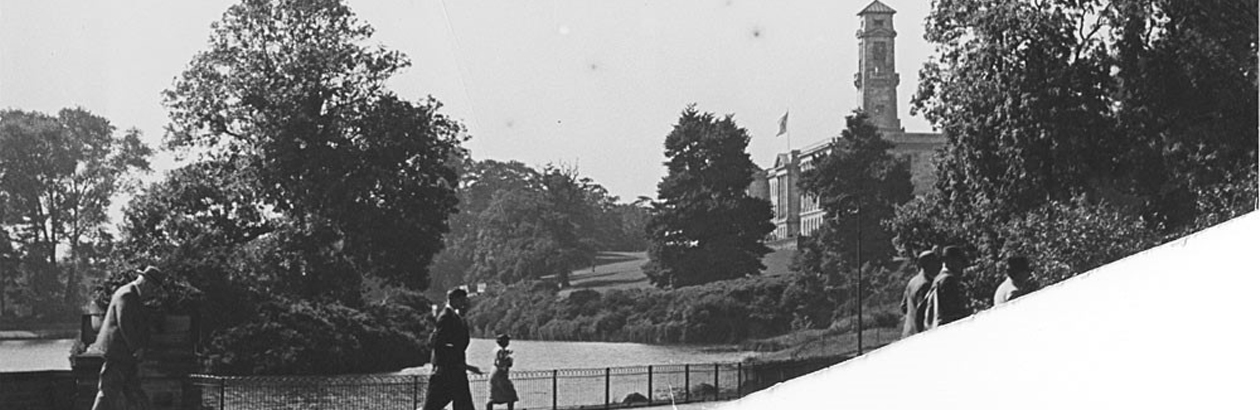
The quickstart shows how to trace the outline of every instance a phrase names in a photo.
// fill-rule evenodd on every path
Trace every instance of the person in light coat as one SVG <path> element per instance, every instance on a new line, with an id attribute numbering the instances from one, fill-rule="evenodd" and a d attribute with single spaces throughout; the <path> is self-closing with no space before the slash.
<path id="1" fill-rule="evenodd" d="M 151 405 L 146 394 L 142 389 L 138 366 L 144 357 L 149 338 L 146 314 L 142 301 L 152 297 L 165 280 L 165 274 L 155 267 L 149 266 L 140 272 L 133 281 L 120 287 L 113 293 L 94 346 L 104 354 L 104 362 L 101 368 L 98 390 L 92 410 L 107 410 L 150 409 Z"/>
<path id="2" fill-rule="evenodd" d="M 993 299 L 993 305 L 996 306 L 1006 303 L 1019 297 L 1038 290 L 1040 286 L 1032 276 L 1032 272 L 1028 258 L 1021 256 L 1013 256 L 1006 259 L 1006 278 L 999 286 L 995 292 Z"/>
<path id="3" fill-rule="evenodd" d="M 927 296 L 934 279 L 942 268 L 942 263 L 939 257 L 935 252 L 929 250 L 921 253 L 916 260 L 919 270 L 907 283 L 903 296 L 901 306 L 903 314 L 903 338 L 926 330 L 923 320 L 926 308 Z"/>

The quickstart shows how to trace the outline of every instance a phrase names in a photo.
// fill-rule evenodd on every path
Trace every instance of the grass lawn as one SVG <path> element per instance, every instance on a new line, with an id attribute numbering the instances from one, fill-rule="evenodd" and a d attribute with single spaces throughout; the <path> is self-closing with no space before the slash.
<path id="1" fill-rule="evenodd" d="M 764 346 L 782 347 L 781 349 L 757 355 L 753 360 L 764 361 L 774 361 L 826 356 L 851 355 L 857 353 L 857 333 L 851 330 L 833 329 L 820 330 L 805 330 L 773 338 L 749 342 L 744 345 L 754 346 L 760 343 Z M 863 332 L 863 352 L 869 352 L 900 339 L 901 328 L 865 328 Z"/>
<path id="2" fill-rule="evenodd" d="M 857 351 L 857 336 L 848 323 L 843 323 L 829 329 L 803 330 L 776 337 L 745 342 L 741 348 L 765 352 L 757 356 L 757 360 L 783 360 L 799 358 L 852 354 Z M 571 287 L 561 291 L 558 297 L 566 297 L 575 290 L 588 289 L 602 292 L 613 289 L 648 288 L 652 286 L 641 268 L 647 261 L 646 252 L 601 252 L 598 256 L 595 266 L 576 270 L 570 273 Z M 863 352 L 869 351 L 900 339 L 901 326 L 875 327 L 873 319 L 868 318 L 864 323 L 866 327 L 863 332 Z M 795 253 L 795 249 L 778 249 L 766 255 L 762 260 L 766 267 L 762 275 L 779 275 L 789 273 L 788 267 Z"/>
<path id="3" fill-rule="evenodd" d="M 645 288 L 652 287 L 641 267 L 648 261 L 646 252 L 599 252 L 594 266 L 574 270 L 569 274 L 571 287 L 561 291 L 559 297 L 565 297 L 574 290 L 588 289 L 602 292 L 613 289 Z M 795 249 L 780 249 L 767 254 L 762 261 L 766 268 L 762 271 L 762 275 L 781 275 L 789 272 L 789 268 Z"/>

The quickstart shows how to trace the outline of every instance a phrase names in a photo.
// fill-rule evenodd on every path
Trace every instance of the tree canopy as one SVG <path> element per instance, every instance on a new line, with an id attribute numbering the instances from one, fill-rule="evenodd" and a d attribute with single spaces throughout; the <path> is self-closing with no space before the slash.
<path id="1" fill-rule="evenodd" d="M 746 191 L 757 169 L 745 150 L 749 140 L 747 131 L 737 126 L 730 115 L 720 119 L 709 113 L 700 113 L 693 105 L 686 108 L 664 141 L 668 173 L 658 185 L 658 200 L 652 204 L 652 215 L 648 223 L 649 261 L 643 268 L 652 283 L 659 287 L 675 288 L 759 274 L 763 267 L 760 258 L 771 250 L 761 242 L 773 229 L 770 205 L 767 201 L 749 196 Z"/>
<path id="2" fill-rule="evenodd" d="M 890 152 L 894 145 L 884 139 L 865 113 L 856 112 L 846 118 L 846 129 L 842 131 L 841 139 L 833 140 L 827 154 L 815 160 L 813 168 L 803 171 L 799 186 L 815 198 L 827 215 L 821 228 L 802 244 L 801 268 L 809 272 L 834 275 L 857 268 L 857 232 L 861 233 L 861 258 L 863 264 L 884 265 L 890 262 L 895 254 L 892 244 L 892 235 L 882 223 L 894 215 L 895 207 L 911 199 L 913 190 L 908 163 L 893 156 Z"/>
<path id="3" fill-rule="evenodd" d="M 85 275 L 98 276 L 102 266 L 100 249 L 108 247 L 113 237 L 103 228 L 108 221 L 107 211 L 115 195 L 132 188 L 136 172 L 148 171 L 151 149 L 141 142 L 139 130 L 131 129 L 118 136 L 109 120 L 81 108 L 67 108 L 60 111 L 57 116 L 18 110 L 0 110 L 0 232 L 6 233 L 3 238 L 10 268 L 0 271 L 0 293 L 5 293 L 22 283 L 22 302 L 41 313 L 72 313 L 85 302 L 82 291 Z M 56 249 L 62 245 L 69 253 L 59 256 Z"/>
<path id="4" fill-rule="evenodd" d="M 455 211 L 457 174 L 451 162 L 461 155 L 462 125 L 437 112 L 441 105 L 433 100 L 406 102 L 384 87 L 387 79 L 410 64 L 404 55 L 380 46 L 364 46 L 374 30 L 356 19 L 347 6 L 336 0 L 300 1 L 247 0 L 231 7 L 213 27 L 209 48 L 196 54 L 185 72 L 164 95 L 173 120 L 167 144 L 181 148 L 199 147 L 212 159 L 240 163 L 243 177 L 275 211 L 291 219 L 296 237 L 308 243 L 307 250 L 335 246 L 350 265 L 337 275 L 368 274 L 421 290 L 427 285 L 426 267 L 442 246 L 441 235 L 448 231 L 447 217 Z M 311 251 L 303 258 L 320 258 Z"/>
<path id="5" fill-rule="evenodd" d="M 635 230 L 636 216 L 646 211 L 631 204 L 616 204 L 618 199 L 589 177 L 581 176 L 577 169 L 565 166 L 547 165 L 540 170 L 512 161 L 470 161 L 463 167 L 459 192 L 461 213 L 452 218 L 452 231 L 446 238 L 446 249 L 436 257 L 433 268 L 436 282 L 442 289 L 473 282 L 495 282 L 507 284 L 553 276 L 561 286 L 567 286 L 569 271 L 593 263 L 597 252 L 608 250 L 640 250 L 635 245 L 642 245 L 642 229 Z"/>
<path id="6" fill-rule="evenodd" d="M 1245 179 L 1256 162 L 1256 94 L 1257 16 L 1255 3 L 1225 0 L 1190 3 L 1171 1 L 1095 1 L 947 0 L 936 2 L 926 24 L 926 36 L 938 49 L 924 66 L 915 105 L 949 140 L 940 166 L 939 185 L 944 202 L 961 206 L 989 201 L 1001 215 L 1014 215 L 1052 201 L 1065 202 L 1083 194 L 1130 208 L 1169 231 L 1182 229 L 1204 210 L 1195 206 L 1214 185 Z"/>
<path id="7" fill-rule="evenodd" d="M 205 327 L 203 364 L 206 370 L 229 374 L 370 372 L 424 364 L 427 302 L 416 293 L 429 285 L 428 266 L 439 249 L 457 204 L 458 165 L 465 159 L 463 126 L 439 112 L 441 104 L 432 98 L 407 102 L 385 87 L 388 79 L 410 63 L 401 53 L 370 44 L 372 27 L 358 20 L 341 0 L 244 0 L 230 7 L 213 28 L 207 48 L 197 53 L 163 98 L 171 118 L 165 142 L 169 149 L 196 154 L 197 159 L 143 190 L 127 208 L 118 264 L 122 267 L 153 262 L 207 297 L 199 304 L 185 304 L 179 295 L 158 300 L 165 309 L 202 309 Z M 368 287 L 384 284 L 386 299 L 367 300 Z M 107 289 L 130 279 L 121 268 L 105 283 Z M 339 358 L 312 364 L 310 358 L 331 355 Z"/>

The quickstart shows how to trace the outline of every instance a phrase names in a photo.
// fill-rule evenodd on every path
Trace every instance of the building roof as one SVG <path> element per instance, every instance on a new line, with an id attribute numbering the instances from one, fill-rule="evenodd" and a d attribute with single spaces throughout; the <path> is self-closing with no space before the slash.
<path id="1" fill-rule="evenodd" d="M 878 0 L 875 0 L 867 6 L 861 11 L 857 15 L 882 13 L 883 14 L 892 14 L 896 13 L 896 11 Z"/>

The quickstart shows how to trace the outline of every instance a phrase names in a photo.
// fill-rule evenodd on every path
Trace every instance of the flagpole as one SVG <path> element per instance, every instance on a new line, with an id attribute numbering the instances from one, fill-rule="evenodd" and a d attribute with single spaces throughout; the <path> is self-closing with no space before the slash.
<path id="1" fill-rule="evenodd" d="M 790 107 L 785 110 L 784 119 L 784 123 L 783 127 L 785 131 L 786 140 L 787 144 L 787 149 L 786 154 L 787 152 L 789 158 L 793 157 L 792 156 L 792 152 L 791 135 L 790 129 L 786 125 L 786 119 L 788 118 L 790 111 Z"/>

